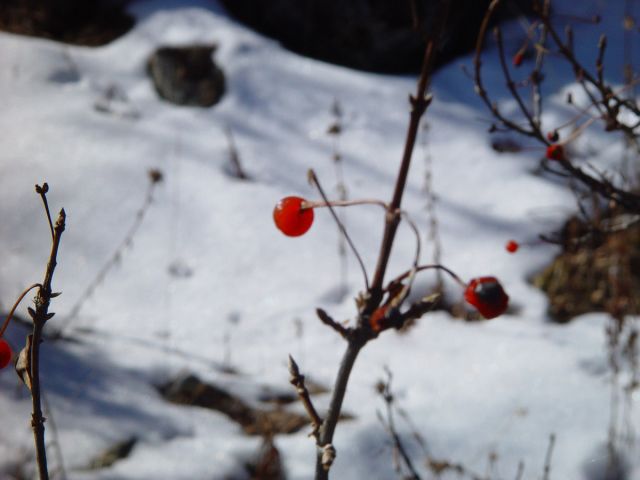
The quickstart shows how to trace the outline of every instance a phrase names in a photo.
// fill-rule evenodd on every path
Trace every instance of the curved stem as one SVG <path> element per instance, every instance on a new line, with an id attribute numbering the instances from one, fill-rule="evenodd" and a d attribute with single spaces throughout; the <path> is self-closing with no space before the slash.
<path id="1" fill-rule="evenodd" d="M 342 200 L 320 201 L 304 201 L 301 206 L 301 210 L 313 208 L 336 207 L 344 207 L 360 205 L 377 205 L 387 210 L 388 206 L 385 202 L 379 200 L 373 199 L 361 199 L 359 200 Z"/>
<path id="2" fill-rule="evenodd" d="M 436 264 L 429 264 L 418 266 L 405 272 L 392 280 L 391 283 L 397 283 L 403 280 L 411 275 L 425 270 L 432 269 L 437 269 L 445 272 L 451 276 L 458 284 L 466 289 L 467 283 L 462 280 L 458 275 L 448 268 L 442 265 Z"/>
<path id="3" fill-rule="evenodd" d="M 0 330 L 0 337 L 3 336 L 18 306 L 27 294 L 28 292 L 37 287 L 42 288 L 42 285 L 38 283 L 32 285 L 22 292 L 14 304 L 12 308 L 8 314 Z"/>

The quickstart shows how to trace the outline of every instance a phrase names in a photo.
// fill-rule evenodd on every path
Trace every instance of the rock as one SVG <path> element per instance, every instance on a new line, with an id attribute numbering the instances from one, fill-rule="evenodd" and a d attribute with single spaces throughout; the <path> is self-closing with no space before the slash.
<path id="1" fill-rule="evenodd" d="M 88 467 L 89 470 L 96 470 L 110 467 L 116 462 L 129 456 L 134 447 L 137 442 L 137 438 L 131 437 L 123 441 L 117 443 L 107 449 L 91 461 Z"/>
<path id="2" fill-rule="evenodd" d="M 164 99 L 178 105 L 209 107 L 217 103 L 222 97 L 225 91 L 225 79 L 223 71 L 213 62 L 213 55 L 216 45 L 191 45 L 182 47 L 161 47 L 152 54 L 148 61 L 147 70 L 152 79 L 157 92 Z"/>
<path id="3" fill-rule="evenodd" d="M 131 29 L 135 22 L 133 18 L 124 11 L 124 1 L 114 0 L 2 0 L 0 4 L 0 29 L 8 32 L 46 38 L 77 45 L 96 46 L 104 45 L 121 36 Z"/>
<path id="4" fill-rule="evenodd" d="M 215 410 L 225 415 L 240 425 L 246 434 L 252 435 L 292 434 L 310 425 L 306 416 L 276 408 L 272 410 L 254 408 L 238 397 L 214 385 L 205 383 L 192 374 L 179 377 L 158 389 L 167 401 L 179 404 L 195 406 Z"/>

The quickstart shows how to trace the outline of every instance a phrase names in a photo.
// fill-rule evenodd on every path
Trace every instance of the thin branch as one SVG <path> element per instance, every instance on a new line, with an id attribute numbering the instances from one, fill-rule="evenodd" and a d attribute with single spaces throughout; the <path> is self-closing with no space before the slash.
<path id="1" fill-rule="evenodd" d="M 342 200 L 320 201 L 313 201 L 305 200 L 301 205 L 301 210 L 312 208 L 337 207 L 347 207 L 359 205 L 376 205 L 388 210 L 388 205 L 384 202 L 379 200 L 373 199 L 360 199 L 358 200 Z"/>
<path id="2" fill-rule="evenodd" d="M 322 420 L 318 414 L 311 400 L 309 392 L 305 384 L 305 376 L 300 373 L 298 366 L 290 354 L 289 356 L 289 364 L 290 382 L 296 389 L 296 391 L 310 419 L 313 430 L 311 434 L 313 436 L 318 440 L 318 432 L 322 422 Z"/>
<path id="3" fill-rule="evenodd" d="M 52 295 L 51 283 L 57 263 L 57 255 L 62 234 L 64 232 L 66 215 L 63 208 L 60 212 L 53 228 L 53 238 L 51 250 L 43 281 L 34 300 L 36 310 L 30 309 L 29 312 L 33 320 L 33 329 L 31 347 L 31 356 L 29 364 L 32 402 L 32 419 L 31 423 L 34 436 L 37 462 L 40 480 L 48 480 L 49 476 L 47 465 L 44 424 L 45 420 L 42 412 L 40 378 L 40 360 L 39 356 L 42 339 L 42 331 L 46 323 L 54 314 L 48 311 Z M 43 199 L 47 191 L 40 186 L 40 191 L 36 189 Z"/>
<path id="4" fill-rule="evenodd" d="M 458 284 L 466 289 L 467 283 L 462 280 L 458 275 L 448 268 L 442 265 L 436 264 L 428 264 L 426 265 L 421 265 L 407 271 L 396 277 L 390 282 L 385 290 L 386 291 L 388 290 L 390 285 L 399 283 L 400 282 L 411 275 L 415 269 L 415 273 L 426 270 L 431 269 L 437 269 L 443 271 L 452 277 Z"/>
<path id="5" fill-rule="evenodd" d="M 348 339 L 351 333 L 350 329 L 346 328 L 337 322 L 322 309 L 317 307 L 316 313 L 320 320 L 326 325 L 330 327 L 339 333 L 343 338 Z"/>
<path id="6" fill-rule="evenodd" d="M 403 479 L 412 480 L 422 480 L 416 469 L 396 429 L 393 412 L 395 398 L 391 390 L 392 372 L 385 366 L 385 372 L 387 375 L 387 381 L 380 384 L 378 388 L 381 396 L 385 403 L 386 411 L 386 424 L 382 417 L 380 417 L 381 422 L 389 434 L 393 443 L 395 449 L 404 463 L 405 467 L 409 471 L 409 476 L 403 476 Z"/>
<path id="7" fill-rule="evenodd" d="M 60 323 L 59 328 L 60 333 L 77 317 L 88 298 L 90 297 L 98 286 L 106 277 L 109 272 L 119 261 L 125 248 L 131 245 L 135 236 L 142 225 L 145 217 L 154 199 L 153 195 L 156 187 L 163 180 L 163 174 L 158 170 L 152 169 L 147 172 L 149 181 L 145 197 L 140 207 L 136 212 L 134 220 L 123 238 L 107 261 L 103 265 L 96 275 L 86 286 L 82 293 L 71 307 L 68 314 Z"/>
<path id="8" fill-rule="evenodd" d="M 532 131 L 539 130 L 539 126 L 532 115 L 526 107 L 522 98 L 518 91 L 512 78 L 506 61 L 503 40 L 501 30 L 496 27 L 494 33 L 498 47 L 500 64 L 506 81 L 507 87 L 516 101 L 521 111 L 526 118 L 528 122 L 532 127 Z"/>
<path id="9" fill-rule="evenodd" d="M 340 220 L 327 197 L 314 171 L 310 169 L 308 173 L 309 180 L 311 181 L 318 190 L 326 205 L 328 207 L 333 218 L 350 247 L 356 258 L 360 266 L 363 275 L 366 288 L 369 289 L 369 284 L 368 277 L 364 263 L 358 251 L 345 228 L 343 224 Z"/>
<path id="10" fill-rule="evenodd" d="M 42 288 L 42 285 L 38 283 L 32 285 L 23 291 L 14 304 L 8 314 L 0 330 L 0 338 L 3 336 L 17 308 L 28 292 L 35 288 Z"/>
<path id="11" fill-rule="evenodd" d="M 545 460 L 543 475 L 543 480 L 549 480 L 550 476 L 552 456 L 553 451 L 555 443 L 555 434 L 551 434 L 549 438 L 549 442 Z"/>
<path id="12" fill-rule="evenodd" d="M 52 240 L 54 239 L 54 229 L 46 195 L 49 189 L 48 185 L 45 181 L 42 186 L 38 185 L 35 185 L 35 190 L 40 196 L 43 202 L 49 226 Z"/>
<path id="13" fill-rule="evenodd" d="M 227 138 L 229 153 L 229 159 L 233 170 L 232 175 L 238 179 L 243 180 L 251 180 L 251 179 L 244 170 L 241 163 L 239 153 L 237 148 L 235 142 L 231 128 L 227 125 L 224 130 Z"/>

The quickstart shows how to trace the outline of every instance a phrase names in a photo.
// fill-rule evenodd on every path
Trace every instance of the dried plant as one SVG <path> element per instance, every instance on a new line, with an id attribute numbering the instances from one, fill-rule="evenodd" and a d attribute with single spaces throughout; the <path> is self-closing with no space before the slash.
<path id="1" fill-rule="evenodd" d="M 46 268 L 43 282 L 35 284 L 29 287 L 21 294 L 9 313 L 0 331 L 1 338 L 19 304 L 31 289 L 38 289 L 34 301 L 34 308 L 28 306 L 28 311 L 33 323 L 32 333 L 27 337 L 26 345 L 19 354 L 15 365 L 16 371 L 31 394 L 32 402 L 32 414 L 31 425 L 33 431 L 39 477 L 42 480 L 49 478 L 47 462 L 45 438 L 45 419 L 42 408 L 43 398 L 40 380 L 40 346 L 43 340 L 43 329 L 45 325 L 55 314 L 49 311 L 50 301 L 61 293 L 52 291 L 52 281 L 57 262 L 57 257 L 62 234 L 65 229 L 66 215 L 64 209 L 60 210 L 55 225 L 52 221 L 46 196 L 49 186 L 45 183 L 35 187 L 36 192 L 42 199 L 50 229 L 52 244 L 49 259 Z"/>

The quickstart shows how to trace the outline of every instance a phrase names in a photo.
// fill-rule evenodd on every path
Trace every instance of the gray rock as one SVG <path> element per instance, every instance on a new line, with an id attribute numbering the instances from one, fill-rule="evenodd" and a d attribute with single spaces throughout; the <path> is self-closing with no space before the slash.
<path id="1" fill-rule="evenodd" d="M 223 71 L 213 62 L 213 55 L 216 45 L 192 45 L 181 47 L 162 47 L 155 51 L 148 60 L 147 69 L 157 91 L 161 98 L 178 105 L 209 107 L 216 104 L 222 97 L 225 91 L 225 79 Z"/>

